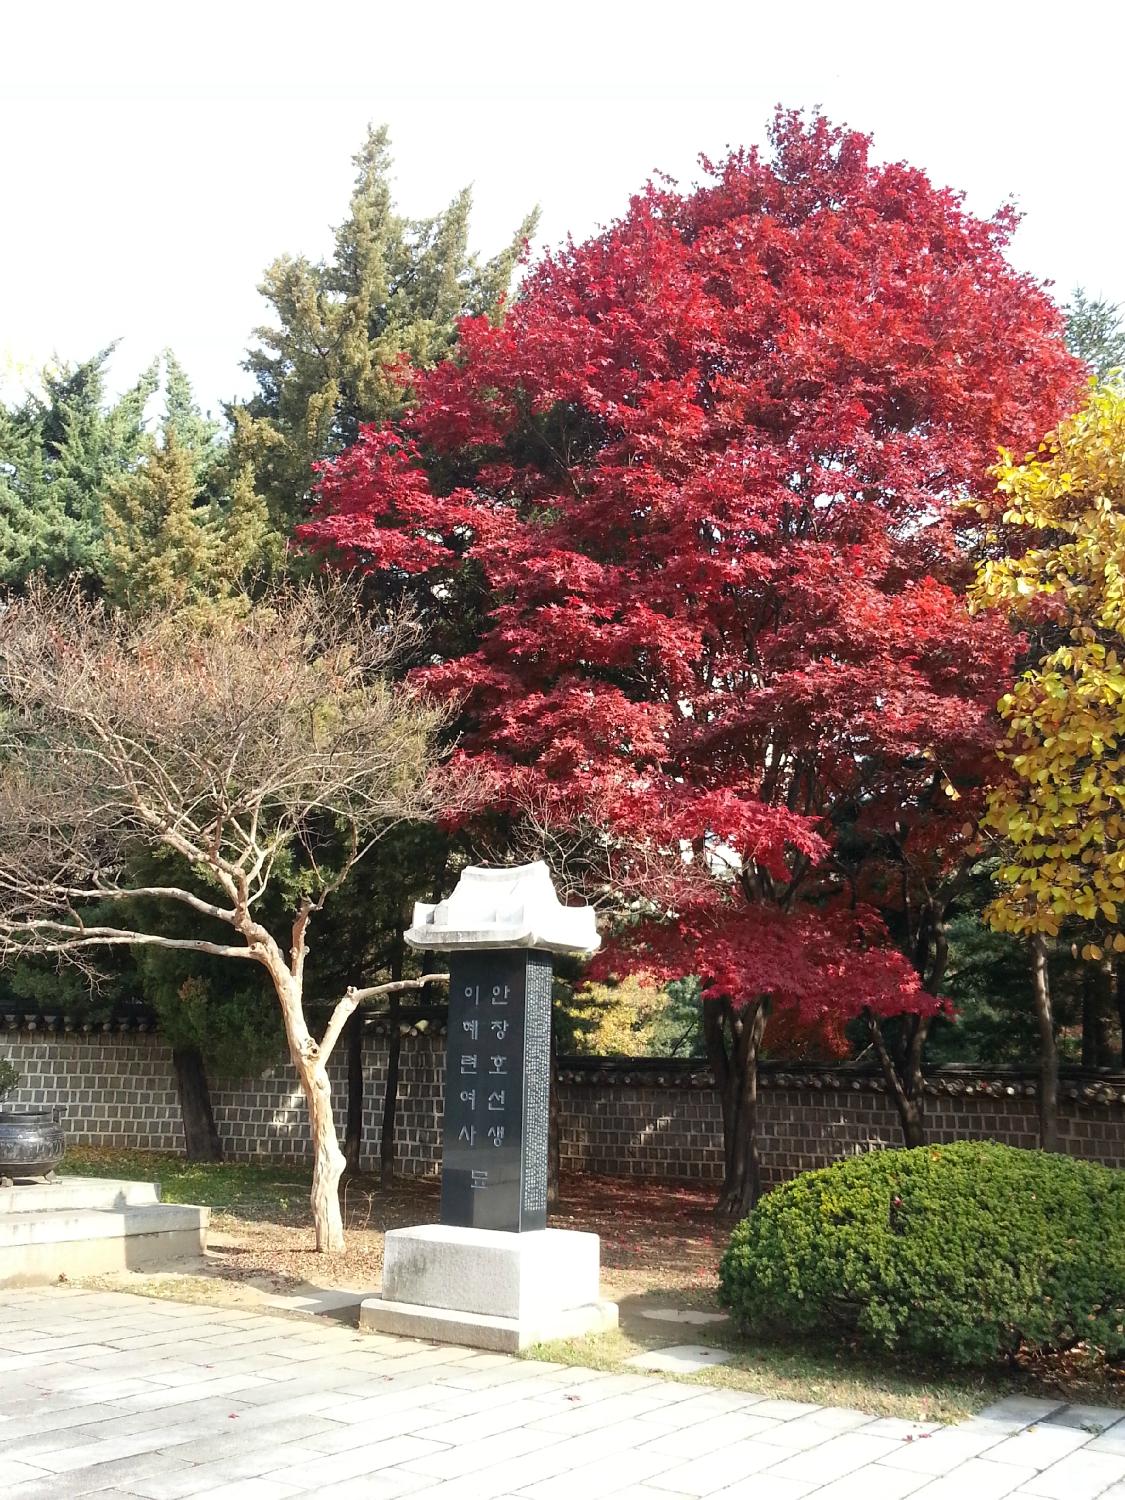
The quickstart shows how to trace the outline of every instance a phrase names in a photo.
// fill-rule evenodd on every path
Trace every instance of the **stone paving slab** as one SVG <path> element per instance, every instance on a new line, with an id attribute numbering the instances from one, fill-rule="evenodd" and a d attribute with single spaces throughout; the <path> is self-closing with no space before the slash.
<path id="1" fill-rule="evenodd" d="M 640 1371 L 617 1375 L 366 1334 L 333 1322 L 298 1324 L 282 1315 L 150 1301 L 126 1294 L 60 1287 L 0 1292 L 0 1492 L 6 1500 L 93 1496 L 143 1500 L 277 1500 L 313 1496 L 342 1500 L 730 1500 L 1125 1500 L 1125 1411 L 1012 1396 L 953 1428 L 688 1384 Z"/>
<path id="2" fill-rule="evenodd" d="M 708 1346 L 696 1345 L 681 1345 L 652 1350 L 632 1357 L 624 1362 L 628 1365 L 638 1369 L 671 1374 L 691 1374 L 706 1368 L 727 1363 L 733 1357 L 729 1351 Z"/>

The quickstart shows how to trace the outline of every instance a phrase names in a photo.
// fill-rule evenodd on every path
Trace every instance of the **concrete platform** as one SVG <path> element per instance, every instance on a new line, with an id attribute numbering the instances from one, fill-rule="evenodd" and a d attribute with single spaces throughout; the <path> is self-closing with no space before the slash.
<path id="1" fill-rule="evenodd" d="M 54 1182 L 20 1186 L 0 1192 L 0 1287 L 32 1285 L 121 1270 L 152 1269 L 205 1252 L 209 1209 L 192 1206 L 161 1204 L 157 1184 L 63 1177 Z"/>
<path id="2" fill-rule="evenodd" d="M 520 1233 L 444 1225 L 426 1225 L 390 1231 L 385 1238 L 382 1296 L 360 1304 L 359 1327 L 416 1338 L 456 1343 L 497 1352 L 517 1352 L 536 1344 L 610 1329 L 617 1325 L 617 1306 L 599 1298 L 599 1237 L 588 1233 L 549 1229 Z"/>
<path id="3" fill-rule="evenodd" d="M 36 1213 L 66 1209 L 118 1210 L 128 1207 L 155 1205 L 161 1201 L 159 1184 L 121 1180 L 80 1177 L 57 1176 L 53 1181 L 21 1184 L 7 1189 L 0 1189 L 0 1216 L 16 1213 Z"/>

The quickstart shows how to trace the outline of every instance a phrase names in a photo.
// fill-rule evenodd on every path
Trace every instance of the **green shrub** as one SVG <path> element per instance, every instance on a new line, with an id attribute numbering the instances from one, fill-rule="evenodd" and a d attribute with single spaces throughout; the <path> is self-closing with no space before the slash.
<path id="1" fill-rule="evenodd" d="M 721 1299 L 753 1331 L 825 1336 L 882 1351 L 964 1365 L 985 1365 L 1024 1347 L 1033 1352 L 1058 1351 L 1084 1341 L 1117 1361 L 1125 1354 L 1125 1174 L 1058 1155 L 975 1141 L 951 1145 L 876 1152 L 807 1174 L 770 1193 L 735 1230 L 721 1266 Z"/>

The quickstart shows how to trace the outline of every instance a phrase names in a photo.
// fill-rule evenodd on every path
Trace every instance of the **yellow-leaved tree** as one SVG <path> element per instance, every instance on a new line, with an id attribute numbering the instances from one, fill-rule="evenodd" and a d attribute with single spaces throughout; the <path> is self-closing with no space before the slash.
<path id="1" fill-rule="evenodd" d="M 1007 732 L 1000 752 L 1008 773 L 992 791 L 983 826 L 1003 839 L 1006 853 L 997 873 L 998 894 L 986 914 L 993 928 L 1029 936 L 1043 1056 L 1040 1109 L 1042 1145 L 1057 1149 L 1057 1062 L 1047 969 L 1048 941 L 1076 928 L 1083 958 L 1105 964 L 1110 953 L 1125 953 L 1125 414 L 1125 384 L 1112 380 L 1092 388 L 1085 404 L 1020 463 L 1005 452 L 993 473 L 1006 504 L 1002 522 L 1024 548 L 982 565 L 973 594 L 974 607 L 1005 607 L 1030 638 L 1032 663 L 999 703 Z"/>
<path id="2" fill-rule="evenodd" d="M 590 983 L 575 992 L 561 1008 L 573 1031 L 572 1047 L 579 1053 L 600 1057 L 652 1055 L 652 1042 L 659 1023 L 668 1011 L 668 998 L 664 991 L 643 977 L 627 976 L 615 984 Z"/>

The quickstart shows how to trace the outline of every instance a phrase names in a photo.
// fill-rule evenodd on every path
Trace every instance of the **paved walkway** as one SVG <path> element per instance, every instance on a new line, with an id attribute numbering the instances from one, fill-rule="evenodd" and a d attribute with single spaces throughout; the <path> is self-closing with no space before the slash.
<path id="1" fill-rule="evenodd" d="M 99 1494 L 170 1500 L 196 1495 L 261 1500 L 301 1495 L 426 1500 L 657 1500 L 715 1496 L 727 1500 L 995 1500 L 1012 1494 L 1058 1500 L 1125 1500 L 1125 1412 L 1011 1398 L 953 1429 L 866 1416 L 856 1411 L 802 1405 L 636 1375 L 618 1376 L 358 1333 L 347 1328 L 237 1311 L 54 1288 L 0 1293 L 0 1493 L 7 1500 Z"/>

